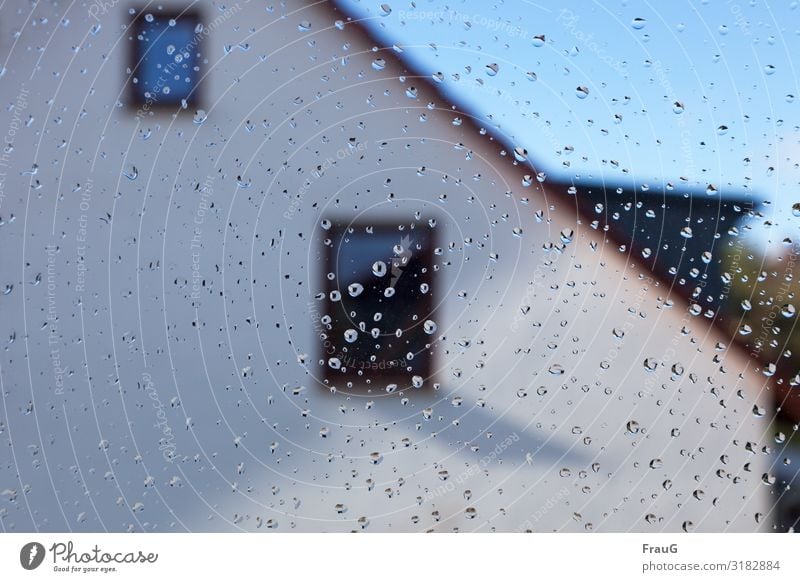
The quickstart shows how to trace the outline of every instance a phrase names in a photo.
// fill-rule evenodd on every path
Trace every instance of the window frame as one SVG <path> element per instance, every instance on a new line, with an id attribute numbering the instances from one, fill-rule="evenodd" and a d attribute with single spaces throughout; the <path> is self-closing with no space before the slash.
<path id="1" fill-rule="evenodd" d="M 437 307 L 437 285 L 431 280 L 429 291 L 416 298 L 414 303 L 424 315 L 413 325 L 414 331 L 406 331 L 428 338 L 423 344 L 425 348 L 415 351 L 415 370 L 409 371 L 402 365 L 383 368 L 369 368 L 373 373 L 369 375 L 358 375 L 358 368 L 349 369 L 345 372 L 332 369 L 328 364 L 328 359 L 338 354 L 330 354 L 326 334 L 343 332 L 341 321 L 324 326 L 318 321 L 314 321 L 318 353 L 323 368 L 322 381 L 329 387 L 336 386 L 337 392 L 347 393 L 350 389 L 357 393 L 384 394 L 387 384 L 398 384 L 395 394 L 408 390 L 427 390 L 435 381 L 436 360 L 435 349 L 437 333 L 426 337 L 422 327 L 426 319 L 434 318 Z M 337 254 L 342 239 L 351 228 L 363 236 L 368 225 L 378 235 L 396 234 L 400 237 L 409 232 L 423 232 L 425 237 L 425 243 L 417 256 L 424 267 L 434 274 L 434 251 L 437 241 L 437 230 L 427 228 L 427 220 L 418 221 L 414 229 L 409 228 L 410 224 L 384 218 L 379 220 L 349 220 L 338 218 L 330 220 L 331 226 L 325 233 L 320 243 L 322 247 L 320 254 L 320 288 L 325 295 L 320 313 L 327 312 L 333 314 L 335 302 L 330 300 L 330 293 L 338 289 L 344 298 L 347 293 L 347 288 L 340 288 L 337 260 Z M 418 375 L 424 379 L 423 387 L 418 389 L 411 386 L 411 378 Z M 333 282 L 326 277 L 329 272 L 337 273 Z M 333 244 L 322 244 L 323 239 L 330 239 Z M 406 226 L 406 231 L 397 230 L 402 225 Z M 381 337 L 393 334 L 383 333 Z M 400 358 L 392 358 L 391 363 Z M 346 385 L 352 382 L 352 387 Z"/>
<path id="2" fill-rule="evenodd" d="M 182 107 L 181 100 L 175 101 L 166 101 L 144 97 L 137 84 L 133 82 L 134 77 L 140 76 L 142 64 L 146 51 L 140 50 L 140 43 L 138 37 L 149 23 L 145 20 L 145 15 L 151 13 L 157 18 L 167 21 L 171 19 L 180 20 L 191 20 L 193 25 L 192 29 L 203 22 L 201 10 L 194 6 L 188 6 L 182 10 L 170 8 L 162 10 L 148 11 L 146 7 L 139 9 L 132 15 L 129 25 L 128 70 L 126 82 L 127 88 L 126 106 L 131 109 L 147 112 L 169 112 L 173 113 L 200 109 L 204 100 L 201 89 L 202 73 L 202 61 L 198 62 L 200 69 L 197 73 L 196 81 L 186 99 L 187 107 Z M 194 50 L 201 53 L 205 34 L 201 33 L 193 33 L 197 38 Z"/>

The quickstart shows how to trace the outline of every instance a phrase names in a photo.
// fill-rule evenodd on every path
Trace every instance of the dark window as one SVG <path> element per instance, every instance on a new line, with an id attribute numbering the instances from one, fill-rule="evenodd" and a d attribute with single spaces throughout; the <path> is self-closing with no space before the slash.
<path id="1" fill-rule="evenodd" d="M 323 287 L 325 295 L 318 325 L 320 331 L 322 375 L 325 381 L 343 391 L 353 387 L 366 387 L 374 391 L 389 392 L 431 385 L 432 347 L 439 333 L 434 316 L 434 231 L 425 222 L 410 225 L 325 223 L 329 225 L 323 255 Z"/>
<path id="2" fill-rule="evenodd" d="M 199 15 L 196 11 L 173 12 L 168 13 L 142 11 L 135 16 L 131 26 L 131 77 L 128 81 L 131 105 L 148 109 L 154 109 L 163 107 L 172 108 L 179 106 L 197 106 L 199 100 L 198 89 L 201 67 L 201 43 L 204 33 Z"/>

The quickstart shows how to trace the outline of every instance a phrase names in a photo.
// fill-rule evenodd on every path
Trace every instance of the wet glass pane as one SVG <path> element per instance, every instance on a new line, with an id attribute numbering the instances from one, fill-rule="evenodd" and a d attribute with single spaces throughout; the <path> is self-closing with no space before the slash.
<path id="1" fill-rule="evenodd" d="M 0 23 L 0 461 L 0 531 L 549 532 L 758 532 L 794 530 L 800 515 L 797 493 L 800 346 L 797 341 L 798 118 L 794 3 L 536 3 L 424 2 L 165 2 L 156 4 L 20 2 L 2 8 Z"/>

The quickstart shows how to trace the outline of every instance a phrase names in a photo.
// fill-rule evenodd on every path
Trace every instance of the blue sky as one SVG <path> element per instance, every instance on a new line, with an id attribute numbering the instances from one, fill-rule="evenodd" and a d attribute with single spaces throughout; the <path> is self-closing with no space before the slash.
<path id="1" fill-rule="evenodd" d="M 496 126 L 515 144 L 528 150 L 531 159 L 550 176 L 593 178 L 615 183 L 660 186 L 665 180 L 677 184 L 676 192 L 713 184 L 723 193 L 751 190 L 756 199 L 774 203 L 766 209 L 792 229 L 790 207 L 800 200 L 798 82 L 793 55 L 800 53 L 800 9 L 797 2 L 772 3 L 729 0 L 694 2 L 559 2 L 557 7 L 523 0 L 489 3 L 472 0 L 403 2 L 386 4 L 369 0 L 339 0 L 339 4 L 353 17 L 363 18 L 375 35 L 402 48 L 406 59 L 424 74 L 442 73 L 442 84 L 453 102 Z"/>

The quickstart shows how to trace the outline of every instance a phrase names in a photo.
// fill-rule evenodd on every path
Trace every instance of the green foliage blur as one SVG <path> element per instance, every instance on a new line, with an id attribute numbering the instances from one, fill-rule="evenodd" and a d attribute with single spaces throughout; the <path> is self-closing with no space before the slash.
<path id="1" fill-rule="evenodd" d="M 722 307 L 723 317 L 726 325 L 737 340 L 745 345 L 751 357 L 760 361 L 765 375 L 788 380 L 793 384 L 798 383 L 795 378 L 800 367 L 800 329 L 797 325 L 796 301 L 800 287 L 796 271 L 800 268 L 800 246 L 786 242 L 780 250 L 767 253 L 757 253 L 747 249 L 741 241 L 735 241 L 729 247 L 722 261 L 722 276 L 727 292 Z"/>

